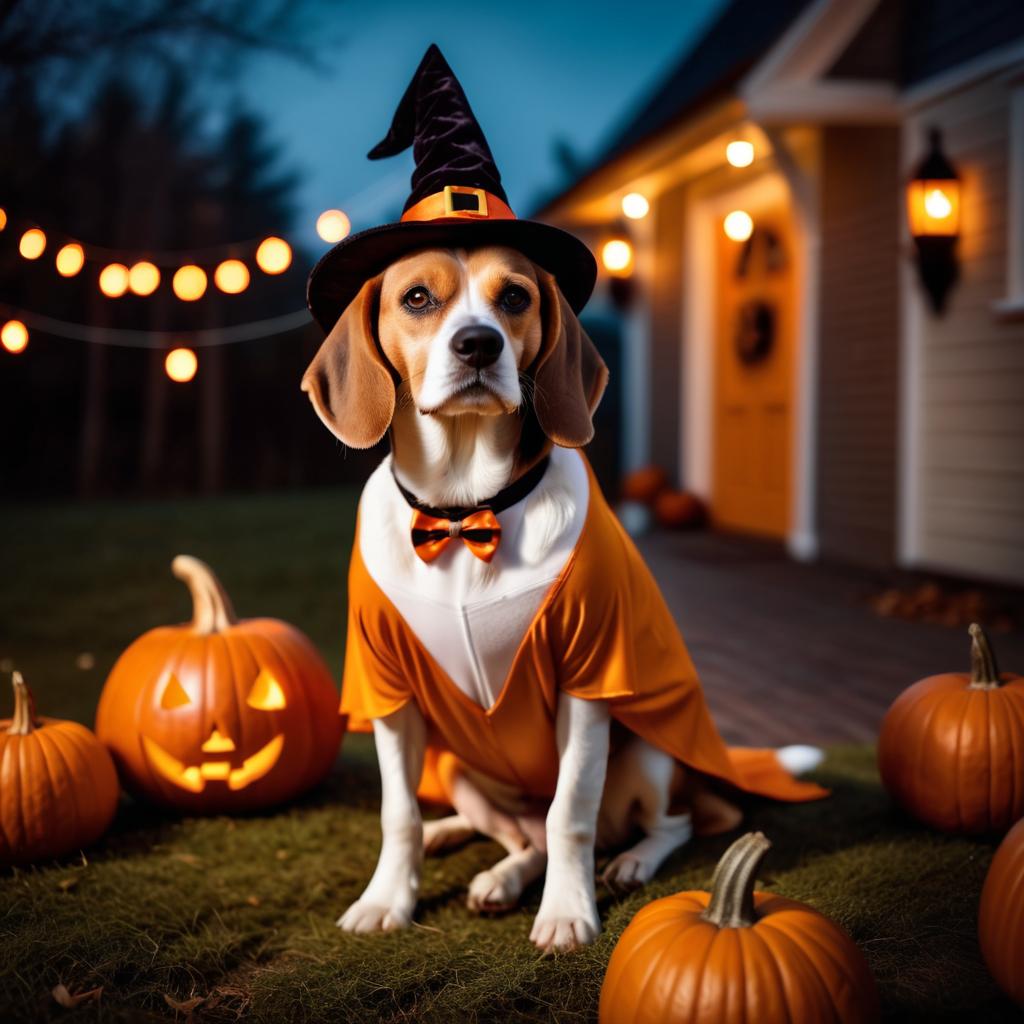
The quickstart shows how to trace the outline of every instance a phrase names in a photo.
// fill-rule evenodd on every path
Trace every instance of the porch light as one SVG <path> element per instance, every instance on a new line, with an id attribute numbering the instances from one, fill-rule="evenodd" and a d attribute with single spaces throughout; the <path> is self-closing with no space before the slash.
<path id="1" fill-rule="evenodd" d="M 959 271 L 956 253 L 956 242 L 960 232 L 961 185 L 958 174 L 943 151 L 940 131 L 933 127 L 929 132 L 929 151 L 907 185 L 907 209 L 909 225 L 917 253 L 917 265 L 922 284 L 936 313 L 942 312 L 949 291 L 957 279 Z"/>
<path id="2" fill-rule="evenodd" d="M 169 378 L 173 381 L 183 383 L 191 381 L 196 374 L 198 362 L 195 352 L 189 348 L 181 347 L 169 352 L 165 360 L 165 370 Z"/>
<path id="3" fill-rule="evenodd" d="M 606 271 L 614 277 L 628 277 L 632 273 L 633 261 L 633 247 L 626 239 L 616 238 L 608 241 L 602 246 L 601 255 L 602 263 Z"/>
<path id="4" fill-rule="evenodd" d="M 751 142 L 737 139 L 729 142 L 726 148 L 726 159 L 731 166 L 739 168 L 750 166 L 754 159 L 754 147 Z"/>
<path id="5" fill-rule="evenodd" d="M 750 238 L 753 231 L 753 220 L 749 213 L 743 210 L 735 210 L 727 214 L 723 222 L 723 229 L 727 237 L 733 241 L 743 242 Z"/>
<path id="6" fill-rule="evenodd" d="M 649 202 L 645 196 L 638 192 L 631 192 L 622 197 L 621 204 L 621 208 L 624 215 L 631 219 L 641 219 L 647 215 L 649 211 Z"/>

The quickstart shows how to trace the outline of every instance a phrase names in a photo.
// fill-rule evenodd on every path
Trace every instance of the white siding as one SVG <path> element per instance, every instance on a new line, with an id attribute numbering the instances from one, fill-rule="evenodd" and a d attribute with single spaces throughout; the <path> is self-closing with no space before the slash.
<path id="1" fill-rule="evenodd" d="M 906 302 L 918 304 L 906 321 L 912 334 L 907 340 L 918 379 L 907 393 L 916 396 L 907 467 L 911 509 L 905 552 L 914 563 L 963 575 L 1024 583 L 1024 322 L 1001 319 L 993 307 L 1007 295 L 1010 125 L 1013 84 L 1011 78 L 993 78 L 919 109 L 908 120 L 905 148 L 912 166 L 919 157 L 927 126 L 935 125 L 943 131 L 944 148 L 963 178 L 960 251 L 960 276 L 943 317 L 934 317 L 924 306 L 915 275 Z"/>

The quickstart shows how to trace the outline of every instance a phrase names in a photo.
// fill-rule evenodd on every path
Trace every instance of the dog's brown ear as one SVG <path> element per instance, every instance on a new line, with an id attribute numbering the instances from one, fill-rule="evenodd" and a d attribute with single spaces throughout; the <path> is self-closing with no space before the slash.
<path id="1" fill-rule="evenodd" d="M 317 414 L 327 427 L 346 445 L 360 449 L 372 447 L 384 436 L 392 420 L 395 404 L 395 387 L 389 370 L 375 340 L 375 323 L 379 304 L 380 276 L 367 282 L 346 309 L 323 343 L 303 377 L 301 387 L 308 393 Z"/>
<path id="2" fill-rule="evenodd" d="M 592 341 L 583 330 L 575 314 L 560 290 L 554 277 L 542 269 L 536 268 L 543 298 L 544 327 L 541 348 L 532 367 L 535 384 L 534 408 L 541 427 L 548 438 L 561 447 L 581 447 L 593 438 L 592 415 L 598 404 L 608 380 L 608 370 Z"/>

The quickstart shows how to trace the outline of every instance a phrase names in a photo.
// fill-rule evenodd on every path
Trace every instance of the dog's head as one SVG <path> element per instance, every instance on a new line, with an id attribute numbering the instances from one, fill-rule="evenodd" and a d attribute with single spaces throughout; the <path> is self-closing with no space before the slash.
<path id="1" fill-rule="evenodd" d="M 406 395 L 421 413 L 434 416 L 497 415 L 525 411 L 530 401 L 541 429 L 552 442 L 568 448 L 586 444 L 593 435 L 592 417 L 607 380 L 607 368 L 561 293 L 553 276 L 512 248 L 488 247 L 471 250 L 428 249 L 406 256 L 366 283 L 330 332 L 301 382 L 323 423 L 346 444 L 357 449 L 373 446 L 388 431 L 399 394 Z"/>

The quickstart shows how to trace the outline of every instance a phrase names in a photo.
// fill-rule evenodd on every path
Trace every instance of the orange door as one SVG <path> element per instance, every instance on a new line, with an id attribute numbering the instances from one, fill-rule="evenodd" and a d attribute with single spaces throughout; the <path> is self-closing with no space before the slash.
<path id="1" fill-rule="evenodd" d="M 711 511 L 715 523 L 729 529 L 774 537 L 785 537 L 790 522 L 792 413 L 795 317 L 792 231 L 787 212 L 783 208 L 756 214 L 754 232 L 746 242 L 734 242 L 719 231 L 717 270 L 717 308 L 715 345 L 714 468 Z"/>

